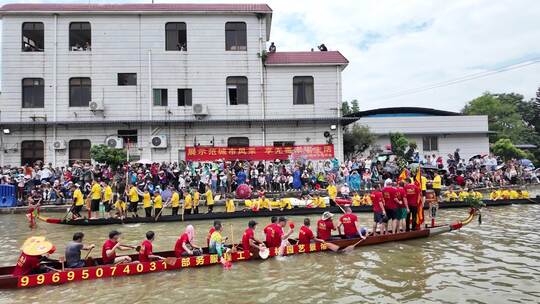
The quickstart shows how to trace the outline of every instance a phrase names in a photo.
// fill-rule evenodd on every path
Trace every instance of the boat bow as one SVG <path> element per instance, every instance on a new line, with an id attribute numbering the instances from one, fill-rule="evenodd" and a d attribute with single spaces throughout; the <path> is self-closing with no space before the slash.
<path id="1" fill-rule="evenodd" d="M 461 221 L 458 221 L 454 223 L 446 225 L 435 227 L 429 228 L 430 234 L 430 236 L 461 229 L 463 226 L 467 225 L 473 221 L 476 216 L 480 213 L 480 209 L 476 208 L 471 208 L 469 214 L 467 218 Z"/>

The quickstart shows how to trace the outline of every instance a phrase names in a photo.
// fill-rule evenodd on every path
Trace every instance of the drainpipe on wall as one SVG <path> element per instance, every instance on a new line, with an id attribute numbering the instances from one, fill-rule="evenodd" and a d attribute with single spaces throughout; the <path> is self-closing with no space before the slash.
<path id="1" fill-rule="evenodd" d="M 57 138 L 57 128 L 56 124 L 57 120 L 57 52 L 58 44 L 57 38 L 58 18 L 58 14 L 54 14 L 54 42 L 53 75 L 53 118 L 54 122 L 53 129 L 53 143 Z M 52 149 L 53 161 L 53 166 L 57 167 L 56 158 L 56 150 Z"/>
<path id="2" fill-rule="evenodd" d="M 149 104 L 149 112 L 150 124 L 149 128 L 150 138 L 152 135 L 152 131 L 153 109 L 153 99 L 152 78 L 152 51 L 148 49 L 148 85 L 149 87 L 148 92 L 149 96 L 148 100 Z M 150 146 L 149 153 L 149 159 L 152 160 L 152 149 Z"/>
<path id="3" fill-rule="evenodd" d="M 260 64 L 260 90 L 262 109 L 262 124 L 263 146 L 266 146 L 266 103 L 264 89 L 263 65 L 264 64 L 261 57 Z M 262 46 L 264 40 L 262 32 L 262 26 L 264 18 L 262 16 L 258 16 L 259 22 L 259 53 L 262 57 L 263 49 L 264 50 Z"/>
<path id="4" fill-rule="evenodd" d="M 337 148 L 337 155 L 339 158 L 343 158 L 342 155 L 343 146 L 341 142 L 341 137 L 342 127 L 340 122 L 341 114 L 341 108 L 340 104 L 341 96 L 341 81 L 340 66 L 336 66 L 336 75 L 337 83 L 336 81 L 337 109 L 337 138 L 336 142 Z"/>

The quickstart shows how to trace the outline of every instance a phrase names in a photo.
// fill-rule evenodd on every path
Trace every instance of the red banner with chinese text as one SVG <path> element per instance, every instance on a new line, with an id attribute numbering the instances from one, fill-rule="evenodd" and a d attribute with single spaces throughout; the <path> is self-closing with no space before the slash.
<path id="1" fill-rule="evenodd" d="M 334 157 L 334 147 L 330 144 L 322 144 L 318 145 L 303 145 L 287 147 L 262 146 L 240 147 L 186 147 L 186 161 L 202 161 L 229 160 L 273 160 L 277 159 L 282 160 L 286 160 L 290 158 L 302 158 L 312 160 L 329 159 Z"/>

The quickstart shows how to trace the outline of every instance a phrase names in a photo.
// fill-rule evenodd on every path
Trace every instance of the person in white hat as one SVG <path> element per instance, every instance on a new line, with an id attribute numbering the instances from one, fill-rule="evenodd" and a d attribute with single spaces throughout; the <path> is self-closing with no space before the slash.
<path id="1" fill-rule="evenodd" d="M 317 223 L 317 238 L 324 241 L 329 240 L 331 237 L 332 231 L 337 229 L 336 228 L 332 220 L 333 214 L 327 211 L 322 214 L 321 220 L 320 218 Z"/>

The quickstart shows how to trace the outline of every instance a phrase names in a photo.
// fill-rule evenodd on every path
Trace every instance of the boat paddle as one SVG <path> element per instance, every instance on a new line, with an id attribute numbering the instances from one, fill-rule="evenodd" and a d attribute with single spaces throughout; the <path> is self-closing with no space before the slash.
<path id="1" fill-rule="evenodd" d="M 348 246 L 342 250 L 342 252 L 346 252 L 345 253 L 353 251 L 355 247 L 367 239 L 367 237 L 364 238 L 353 244 L 349 246 Z"/>
<path id="2" fill-rule="evenodd" d="M 84 258 L 85 261 L 87 258 L 88 258 L 94 247 L 93 247 L 91 248 L 90 248 Z"/>
<path id="3" fill-rule="evenodd" d="M 166 205 L 162 206 L 162 207 L 159 213 L 156 215 L 155 220 L 156 221 L 158 220 L 162 213 L 166 206 L 167 208 L 167 205 Z"/>
<path id="4" fill-rule="evenodd" d="M 65 221 L 69 214 L 71 213 L 74 206 L 74 204 L 72 204 L 70 208 L 69 208 L 67 212 L 63 218 L 62 221 Z"/>
<path id="5" fill-rule="evenodd" d="M 231 236 L 231 245 L 232 243 L 231 249 L 231 253 L 233 253 L 237 252 L 237 246 L 234 242 L 234 233 L 233 226 L 234 225 L 230 224 Z"/>

